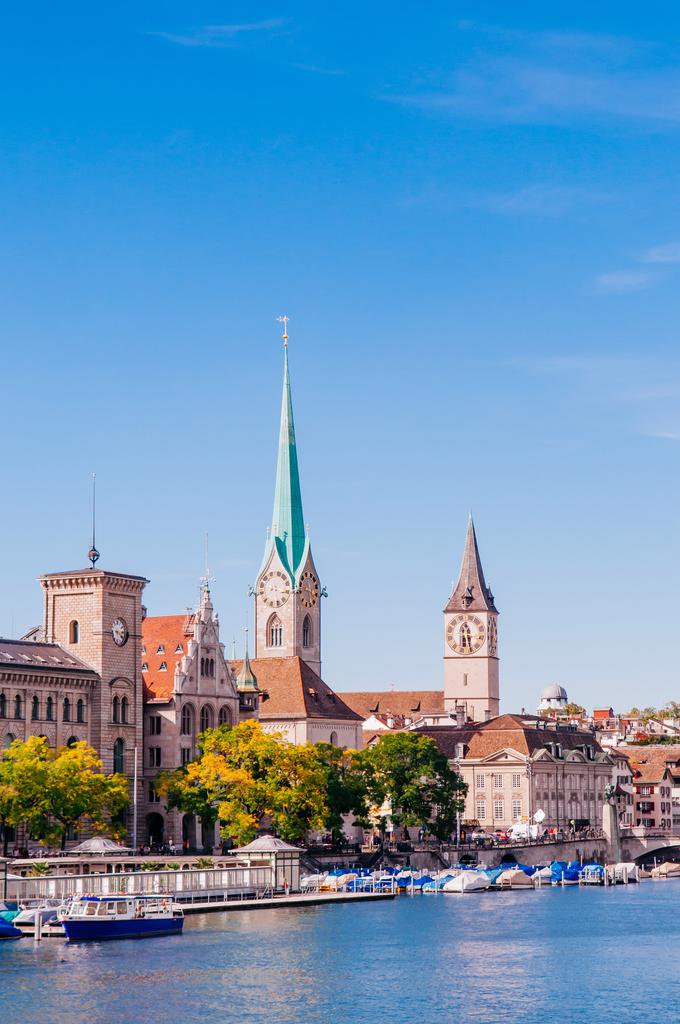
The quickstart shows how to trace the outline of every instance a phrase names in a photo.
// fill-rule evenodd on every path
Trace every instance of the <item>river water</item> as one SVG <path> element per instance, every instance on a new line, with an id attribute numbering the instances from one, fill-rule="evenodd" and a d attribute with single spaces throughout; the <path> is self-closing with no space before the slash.
<path id="1" fill-rule="evenodd" d="M 676 971 L 680 947 L 680 879 L 604 889 L 577 887 L 464 895 L 402 896 L 393 901 L 298 909 L 257 910 L 186 918 L 184 936 L 72 946 L 52 938 L 34 946 L 32 939 L 0 943 L 0 1013 L 3 1024 L 114 1024 L 237 1022 L 241 1024 L 357 1024 L 361 1022 L 416 1024 L 585 1022 L 596 1024 L 680 1019 L 680 972 Z"/>

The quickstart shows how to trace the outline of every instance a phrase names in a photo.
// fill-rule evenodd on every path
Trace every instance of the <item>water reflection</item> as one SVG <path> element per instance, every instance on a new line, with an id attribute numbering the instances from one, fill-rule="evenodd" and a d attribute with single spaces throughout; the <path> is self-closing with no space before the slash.
<path id="1" fill-rule="evenodd" d="M 353 1024 L 363 1020 L 409 1024 L 528 1022 L 542 1024 L 560 1019 L 575 1024 L 603 1024 L 615 1018 L 618 1024 L 661 1017 L 673 1020 L 680 996 L 672 955 L 680 930 L 675 908 L 680 896 L 680 880 L 665 883 L 592 890 L 566 889 L 457 896 L 417 896 L 371 905 L 246 912 L 187 918 L 184 937 L 75 946 L 49 939 L 36 948 L 30 940 L 0 944 L 0 983 L 5 1021 L 48 1024 L 115 1024 L 240 1022 L 244 1024 Z"/>

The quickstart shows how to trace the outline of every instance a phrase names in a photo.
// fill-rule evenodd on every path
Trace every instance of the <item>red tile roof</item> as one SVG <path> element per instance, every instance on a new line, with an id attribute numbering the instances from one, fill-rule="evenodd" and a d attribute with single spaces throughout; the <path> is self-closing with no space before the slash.
<path id="1" fill-rule="evenodd" d="M 361 717 L 346 704 L 341 695 L 335 693 L 314 671 L 305 661 L 297 657 L 251 659 L 251 666 L 260 690 L 269 694 L 260 704 L 260 720 L 310 718 L 314 719 L 327 718 L 360 721 Z M 233 673 L 239 673 L 242 661 L 230 661 L 229 665 Z"/>
<path id="2" fill-rule="evenodd" d="M 593 709 L 593 719 L 606 719 L 614 717 L 613 713 L 613 709 L 609 708 L 603 709 Z"/>
<path id="3" fill-rule="evenodd" d="M 522 754 L 531 755 L 543 748 L 549 743 L 559 743 L 564 750 L 574 750 L 586 745 L 592 746 L 597 754 L 602 753 L 602 749 L 591 732 L 586 731 L 555 728 L 551 721 L 527 715 L 504 714 L 483 723 L 467 723 L 464 727 L 448 726 L 426 726 L 418 730 L 418 734 L 428 736 L 436 742 L 441 751 L 451 757 L 455 755 L 458 744 L 462 743 L 469 747 L 466 756 L 470 758 L 484 758 L 506 748 L 511 748 Z"/>
<path id="4" fill-rule="evenodd" d="M 653 745 L 629 746 L 620 746 L 616 748 L 617 753 L 623 753 L 628 758 L 634 777 L 634 782 L 649 783 L 658 783 L 662 781 L 668 769 L 668 762 L 676 762 L 680 757 L 680 745 L 655 744 Z"/>
<path id="5" fill-rule="evenodd" d="M 148 665 L 148 671 L 143 672 L 145 699 L 169 699 L 173 691 L 175 666 L 187 651 L 189 641 L 193 636 L 194 615 L 189 612 L 180 615 L 147 617 L 142 622 L 142 643 L 146 653 L 142 653 L 142 664 Z M 182 647 L 182 652 L 176 651 L 180 643 Z M 162 653 L 158 652 L 159 647 L 163 648 Z M 163 662 L 167 667 L 161 670 Z"/>
<path id="6" fill-rule="evenodd" d="M 389 714 L 416 719 L 426 713 L 444 713 L 444 690 L 414 690 L 412 691 L 373 691 L 343 692 L 338 695 L 364 720 L 374 714 L 385 715 Z"/>

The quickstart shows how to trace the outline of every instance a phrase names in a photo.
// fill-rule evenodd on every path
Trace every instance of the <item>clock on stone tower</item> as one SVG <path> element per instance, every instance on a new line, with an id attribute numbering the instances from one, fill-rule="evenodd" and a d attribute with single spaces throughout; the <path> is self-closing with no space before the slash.
<path id="1" fill-rule="evenodd" d="M 96 671 L 102 679 L 93 696 L 94 705 L 89 711 L 92 743 L 98 750 L 107 771 L 122 769 L 128 775 L 132 774 L 135 745 L 141 752 L 143 740 L 142 723 L 143 691 L 141 672 L 141 655 L 142 593 L 147 581 L 144 577 L 112 572 L 92 567 L 78 571 L 46 574 L 40 578 L 44 596 L 44 637 L 47 642 L 58 643 Z"/>

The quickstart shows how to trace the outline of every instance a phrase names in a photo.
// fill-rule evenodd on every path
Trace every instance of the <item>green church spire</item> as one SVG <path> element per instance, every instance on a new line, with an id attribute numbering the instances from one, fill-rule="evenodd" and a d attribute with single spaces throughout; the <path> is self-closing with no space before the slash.
<path id="1" fill-rule="evenodd" d="M 306 551 L 307 541 L 304 523 L 290 384 L 287 338 L 287 317 L 281 319 L 284 324 L 284 375 L 276 479 L 270 543 L 267 547 L 268 552 L 274 544 L 284 564 L 294 582 Z"/>

